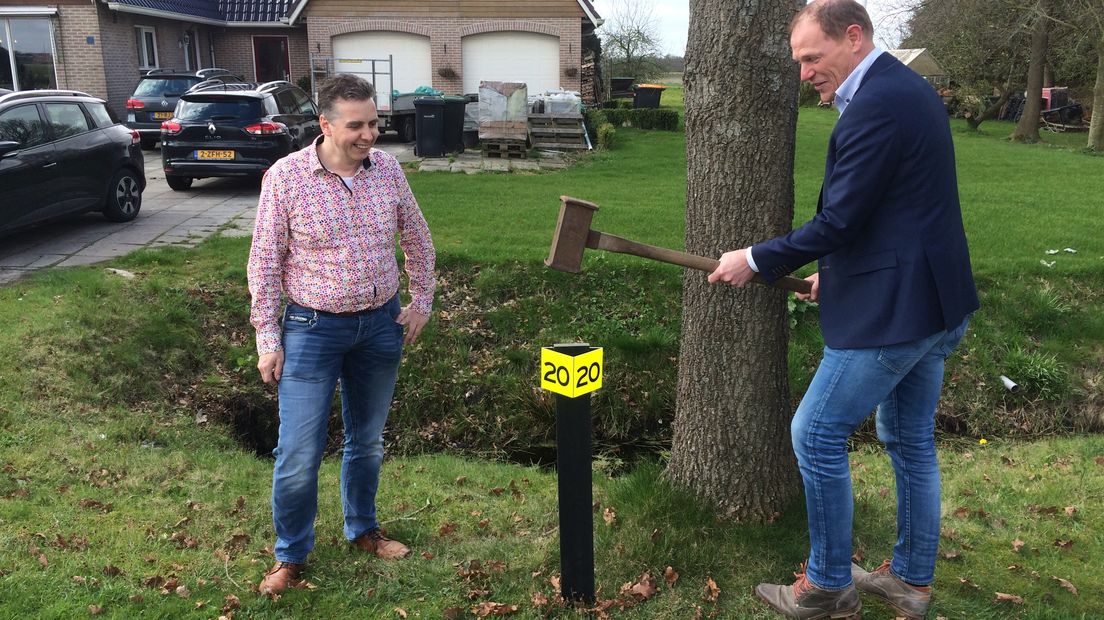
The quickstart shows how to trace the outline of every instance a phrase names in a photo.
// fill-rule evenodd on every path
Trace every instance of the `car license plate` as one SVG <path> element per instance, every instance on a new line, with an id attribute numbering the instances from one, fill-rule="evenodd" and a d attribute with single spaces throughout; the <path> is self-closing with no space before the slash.
<path id="1" fill-rule="evenodd" d="M 196 150 L 196 159 L 211 160 L 233 160 L 235 157 L 235 151 L 231 150 Z"/>
<path id="2" fill-rule="evenodd" d="M 173 117 L 173 112 L 154 112 L 152 115 L 154 119 L 159 119 L 157 120 L 165 119 L 169 119 Z"/>

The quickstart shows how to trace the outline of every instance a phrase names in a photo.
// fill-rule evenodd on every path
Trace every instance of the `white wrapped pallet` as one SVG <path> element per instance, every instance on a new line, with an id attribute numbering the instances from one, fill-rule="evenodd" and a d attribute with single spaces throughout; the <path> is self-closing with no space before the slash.
<path id="1" fill-rule="evenodd" d="M 479 92 L 479 139 L 484 140 L 525 140 L 527 136 L 527 87 L 526 83 L 485 81 L 480 83 Z"/>

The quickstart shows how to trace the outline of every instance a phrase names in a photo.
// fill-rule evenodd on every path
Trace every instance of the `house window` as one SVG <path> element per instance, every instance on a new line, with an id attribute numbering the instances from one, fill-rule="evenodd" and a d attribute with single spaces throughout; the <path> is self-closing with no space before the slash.
<path id="1" fill-rule="evenodd" d="M 141 26 L 135 26 L 136 36 L 137 51 L 140 69 L 148 69 L 158 67 L 157 46 L 155 29 L 151 27 Z"/>
<path id="2" fill-rule="evenodd" d="M 54 62 L 52 31 L 50 20 L 39 18 L 0 18 L 0 87 L 12 90 L 23 90 L 49 88 L 56 88 L 57 83 Z"/>

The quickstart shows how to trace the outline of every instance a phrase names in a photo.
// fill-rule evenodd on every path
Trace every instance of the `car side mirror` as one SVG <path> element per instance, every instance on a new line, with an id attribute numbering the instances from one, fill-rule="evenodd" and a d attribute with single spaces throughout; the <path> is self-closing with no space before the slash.
<path id="1" fill-rule="evenodd" d="M 21 148 L 21 144 L 17 142 L 13 141 L 0 141 L 0 157 L 4 157 L 11 153 L 16 151 Z"/>

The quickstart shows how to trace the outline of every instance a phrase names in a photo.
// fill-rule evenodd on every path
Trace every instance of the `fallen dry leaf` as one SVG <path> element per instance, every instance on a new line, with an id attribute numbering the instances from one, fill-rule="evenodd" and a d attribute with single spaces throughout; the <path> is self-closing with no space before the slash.
<path id="1" fill-rule="evenodd" d="M 1064 549 L 1068 549 L 1073 547 L 1074 541 L 1067 539 L 1056 539 L 1053 544 L 1058 547 Z"/>
<path id="2" fill-rule="evenodd" d="M 408 617 L 408 614 L 404 609 L 397 607 L 393 609 L 395 612 L 399 617 L 404 619 Z"/>
<path id="3" fill-rule="evenodd" d="M 657 589 L 655 579 L 651 576 L 649 572 L 644 572 L 635 583 L 630 584 L 629 593 L 645 600 L 652 598 L 657 593 Z M 622 592 L 625 591 L 623 586 Z"/>
<path id="4" fill-rule="evenodd" d="M 175 588 L 175 593 L 178 597 L 186 599 L 190 597 L 190 591 L 185 585 L 181 585 Z"/>
<path id="5" fill-rule="evenodd" d="M 995 597 L 994 602 L 1010 602 L 1021 606 L 1024 602 L 1022 598 L 1018 596 L 1012 594 L 1008 594 L 999 592 L 995 592 Z"/>
<path id="6" fill-rule="evenodd" d="M 492 615 L 497 616 L 503 616 L 518 612 L 518 606 L 509 604 L 498 603 L 489 601 L 485 601 L 479 605 L 471 608 L 471 612 L 479 618 L 487 617 Z"/>
<path id="7" fill-rule="evenodd" d="M 224 606 L 220 609 L 224 613 L 239 609 L 241 605 L 240 599 L 236 596 L 232 594 L 227 594 L 224 599 Z"/>
<path id="8" fill-rule="evenodd" d="M 606 507 L 603 511 L 603 519 L 607 526 L 612 526 L 616 523 L 617 519 L 617 515 L 615 511 L 610 507 Z"/>
<path id="9" fill-rule="evenodd" d="M 960 583 L 964 585 L 968 586 L 974 589 L 981 589 L 978 585 L 972 582 L 971 580 L 963 578 L 959 578 Z"/>
<path id="10" fill-rule="evenodd" d="M 654 529 L 650 536 L 650 540 L 654 543 L 660 536 L 660 531 L 657 527 L 656 529 Z"/>
<path id="11" fill-rule="evenodd" d="M 717 601 L 721 590 L 720 589 L 711 577 L 707 577 L 706 585 L 705 585 L 703 593 L 703 599 L 707 602 L 713 603 Z"/>
<path id="12" fill-rule="evenodd" d="M 959 550 L 952 549 L 942 552 L 942 556 L 946 559 L 951 560 L 960 558 L 961 554 Z"/>
<path id="13" fill-rule="evenodd" d="M 1067 516 L 1071 516 L 1071 517 L 1079 510 L 1074 506 L 1068 506 L 1064 509 Z"/>
<path id="14" fill-rule="evenodd" d="M 468 478 L 465 476 L 459 476 L 454 480 L 454 484 L 458 486 L 462 486 L 463 485 L 467 482 Z M 459 608 L 455 608 L 453 609 L 457 609 Z"/>
<path id="15" fill-rule="evenodd" d="M 1057 581 L 1062 587 L 1066 589 L 1070 592 L 1075 596 L 1079 596 L 1077 589 L 1072 583 L 1065 579 L 1060 578 L 1052 575 L 1052 580 Z"/>
<path id="16" fill-rule="evenodd" d="M 453 533 L 457 528 L 457 524 L 449 522 L 445 524 L 440 527 L 437 534 L 439 538 L 443 538 Z"/>
<path id="17" fill-rule="evenodd" d="M 123 572 L 118 568 L 112 565 L 108 565 L 102 569 L 102 573 L 106 576 L 111 577 L 120 575 Z"/>
<path id="18" fill-rule="evenodd" d="M 421 553 L 421 555 L 425 560 L 431 560 L 435 557 L 433 553 L 426 551 L 425 551 Z"/>
<path id="19" fill-rule="evenodd" d="M 90 615 L 98 615 L 102 614 L 104 610 L 103 607 L 96 605 L 89 605 L 88 610 Z"/>
<path id="20" fill-rule="evenodd" d="M 444 618 L 447 620 L 454 620 L 460 618 L 462 615 L 464 610 L 460 607 L 451 607 L 444 609 L 442 613 Z"/>
<path id="21" fill-rule="evenodd" d="M 112 512 L 113 508 L 112 504 L 107 504 L 86 498 L 76 503 L 77 505 L 83 507 L 83 509 L 103 511 L 104 513 Z"/>
<path id="22" fill-rule="evenodd" d="M 501 495 L 505 490 L 505 488 L 501 487 L 495 487 L 490 490 L 491 494 L 497 495 Z"/>
<path id="23" fill-rule="evenodd" d="M 531 602 L 534 607 L 542 607 L 549 604 L 550 600 L 544 593 L 540 592 L 534 592 L 531 597 Z"/>
<path id="24" fill-rule="evenodd" d="M 1021 540 L 1017 538 L 1012 543 L 1012 547 L 1014 552 L 1020 552 L 1025 543 Z"/>
<path id="25" fill-rule="evenodd" d="M 667 566 L 664 573 L 664 578 L 668 586 L 672 588 L 679 578 L 679 574 L 674 570 L 672 566 Z"/>

